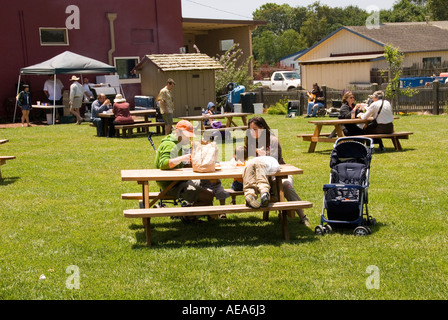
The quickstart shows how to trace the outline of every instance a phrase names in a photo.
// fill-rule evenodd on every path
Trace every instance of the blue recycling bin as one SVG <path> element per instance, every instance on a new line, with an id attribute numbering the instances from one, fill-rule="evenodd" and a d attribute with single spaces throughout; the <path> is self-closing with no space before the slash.
<path id="1" fill-rule="evenodd" d="M 245 92 L 245 86 L 239 85 L 236 84 L 236 85 L 233 90 L 228 93 L 228 102 L 232 104 L 239 103 L 240 103 L 241 99 L 240 94 Z"/>

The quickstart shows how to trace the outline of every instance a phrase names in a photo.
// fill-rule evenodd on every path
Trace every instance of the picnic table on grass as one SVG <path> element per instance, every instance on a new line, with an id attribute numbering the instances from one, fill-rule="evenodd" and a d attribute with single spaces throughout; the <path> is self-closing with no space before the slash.
<path id="1" fill-rule="evenodd" d="M 343 126 L 346 124 L 366 124 L 374 120 L 373 118 L 365 119 L 356 118 L 354 119 L 343 119 L 321 120 L 317 120 L 309 121 L 309 123 L 314 124 L 315 128 L 313 134 L 298 134 L 297 136 L 302 138 L 304 142 L 305 141 L 310 141 L 310 145 L 308 151 L 309 153 L 313 153 L 315 149 L 318 142 L 329 142 L 333 143 L 338 139 L 336 138 L 344 137 Z M 362 137 L 366 137 L 374 139 L 391 139 L 393 143 L 395 150 L 402 150 L 401 144 L 399 139 L 408 139 L 413 132 L 396 132 L 388 134 L 376 134 L 362 135 Z M 330 133 L 322 133 L 323 126 L 327 126 L 334 127 L 334 130 Z"/>
<path id="2" fill-rule="evenodd" d="M 0 179 L 2 179 L 2 177 L 1 166 L 6 164 L 7 161 L 10 160 L 16 159 L 16 157 L 14 156 L 0 156 Z M 9 140 L 7 139 L 0 139 L 0 144 L 4 144 L 9 142 Z"/>
<path id="3" fill-rule="evenodd" d="M 162 123 L 152 122 L 149 118 L 149 116 L 156 116 L 156 109 L 146 109 L 142 110 L 140 109 L 138 110 L 131 110 L 130 112 L 131 116 L 136 117 L 141 117 L 144 119 L 134 122 L 136 123 L 125 125 L 115 125 L 115 129 L 119 134 L 119 130 L 123 130 L 123 137 L 130 136 L 132 135 L 132 131 L 134 128 L 139 129 L 143 128 L 144 132 L 148 132 L 148 128 L 152 126 L 157 126 L 157 130 L 159 131 L 159 126 L 165 125 Z M 103 129 L 106 136 L 107 136 L 109 131 L 110 121 L 114 121 L 114 114 L 111 110 L 107 112 L 99 113 L 97 116 L 104 119 L 103 124 Z"/>
<path id="4" fill-rule="evenodd" d="M 247 117 L 254 114 L 248 113 L 223 113 L 225 114 L 205 115 L 205 114 L 197 116 L 189 116 L 181 117 L 179 119 L 191 121 L 189 122 L 200 121 L 201 123 L 201 130 L 203 131 L 207 129 L 204 125 L 204 121 L 211 119 L 216 120 L 225 119 L 225 122 L 223 130 L 226 130 L 226 127 L 228 130 L 243 129 L 248 129 L 247 121 Z M 243 125 L 241 126 L 235 123 L 234 118 L 241 118 Z M 214 128 L 210 130 L 215 130 Z"/>
<path id="5" fill-rule="evenodd" d="M 243 167 L 237 167 L 225 168 L 208 173 L 201 173 L 195 172 L 190 168 L 186 168 L 167 170 L 153 169 L 131 170 L 122 170 L 121 175 L 122 181 L 130 181 L 137 182 L 142 188 L 142 196 L 143 208 L 139 209 L 133 209 L 123 210 L 124 217 L 131 218 L 142 218 L 146 231 L 147 246 L 151 246 L 151 236 L 150 219 L 156 217 L 198 215 L 212 215 L 232 213 L 232 214 L 250 212 L 264 212 L 266 219 L 268 211 L 281 211 L 281 216 L 282 232 L 284 240 L 289 240 L 288 221 L 288 216 L 294 218 L 294 210 L 301 208 L 311 208 L 313 203 L 305 201 L 291 201 L 285 202 L 284 192 L 281 180 L 289 175 L 295 175 L 302 174 L 303 170 L 291 165 L 281 165 L 279 171 L 272 175 L 276 177 L 278 196 L 275 202 L 271 202 L 268 207 L 255 209 L 242 205 L 197 206 L 191 207 L 153 208 L 177 182 L 188 180 L 198 180 L 205 179 L 209 180 L 242 178 Z M 150 198 L 149 187 L 149 182 L 154 182 L 157 181 L 173 181 L 169 186 L 155 196 Z"/>

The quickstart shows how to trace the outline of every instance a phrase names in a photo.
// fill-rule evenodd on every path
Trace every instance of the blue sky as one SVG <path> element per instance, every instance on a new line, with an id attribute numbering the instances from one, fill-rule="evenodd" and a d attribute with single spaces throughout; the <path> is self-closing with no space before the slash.
<path id="1" fill-rule="evenodd" d="M 278 1 L 254 0 L 182 0 L 182 16 L 188 18 L 230 19 L 241 20 L 248 20 L 252 19 L 252 12 L 264 4 L 267 3 L 288 4 L 293 7 L 301 6 L 305 7 L 317 1 L 318 0 L 300 0 Z M 391 9 L 395 1 L 391 0 L 361 0 L 357 1 L 351 0 L 340 0 L 336 1 L 332 0 L 320 0 L 320 3 L 333 7 L 345 7 L 349 5 L 357 6 L 362 9 L 368 10 L 372 5 L 380 9 Z"/>

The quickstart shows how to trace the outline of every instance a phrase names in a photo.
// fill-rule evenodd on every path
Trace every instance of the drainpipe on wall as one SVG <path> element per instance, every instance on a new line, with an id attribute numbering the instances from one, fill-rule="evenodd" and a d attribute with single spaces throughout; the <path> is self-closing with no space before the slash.
<path id="1" fill-rule="evenodd" d="M 114 65 L 113 60 L 113 54 L 115 51 L 115 44 L 114 25 L 114 21 L 117 17 L 117 14 L 115 13 L 107 13 L 106 15 L 109 22 L 110 34 L 111 48 L 108 52 L 109 65 Z"/>

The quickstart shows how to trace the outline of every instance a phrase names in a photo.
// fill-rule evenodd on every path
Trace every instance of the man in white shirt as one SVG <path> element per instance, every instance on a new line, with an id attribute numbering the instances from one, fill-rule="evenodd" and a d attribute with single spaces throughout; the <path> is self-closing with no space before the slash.
<path id="1" fill-rule="evenodd" d="M 56 85 L 54 79 L 54 75 L 49 75 L 49 77 L 44 84 L 44 86 L 43 90 L 47 98 L 47 102 L 51 105 L 63 105 L 63 94 L 64 86 L 61 80 L 60 79 L 56 79 Z M 62 117 L 64 112 L 62 108 L 57 108 L 60 118 Z"/>
<path id="2" fill-rule="evenodd" d="M 70 97 L 69 101 L 70 107 L 70 112 L 77 118 L 77 122 L 76 122 L 79 126 L 84 119 L 80 116 L 79 109 L 81 108 L 84 94 L 83 86 L 78 82 L 79 78 L 75 76 L 71 76 L 73 77 L 69 80 L 73 82 L 72 83 L 70 87 Z"/>

